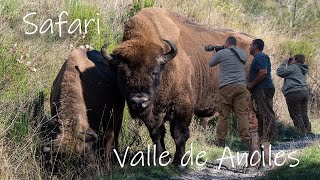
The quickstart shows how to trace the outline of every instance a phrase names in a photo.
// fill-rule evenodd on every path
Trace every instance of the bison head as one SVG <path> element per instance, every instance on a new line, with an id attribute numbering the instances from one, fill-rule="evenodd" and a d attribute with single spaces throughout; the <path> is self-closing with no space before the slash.
<path id="1" fill-rule="evenodd" d="M 161 77 L 165 64 L 174 58 L 177 53 L 176 45 L 168 40 L 163 41 L 164 44 L 150 43 L 145 43 L 133 40 L 129 40 L 122 43 L 119 47 L 115 49 L 111 55 L 106 52 L 106 45 L 102 47 L 101 52 L 104 58 L 117 67 L 118 81 L 119 87 L 127 102 L 131 116 L 137 117 L 143 113 L 147 108 L 151 107 L 157 96 L 159 89 Z M 169 53 L 165 51 L 166 47 L 170 47 Z"/>

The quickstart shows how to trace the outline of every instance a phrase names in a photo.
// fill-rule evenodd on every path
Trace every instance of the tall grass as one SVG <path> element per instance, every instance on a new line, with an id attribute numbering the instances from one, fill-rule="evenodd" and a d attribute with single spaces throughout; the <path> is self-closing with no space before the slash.
<path id="1" fill-rule="evenodd" d="M 49 97 L 52 83 L 66 57 L 70 51 L 70 45 L 75 46 L 82 44 L 88 44 L 98 49 L 106 42 L 110 42 L 109 53 L 122 39 L 123 25 L 126 20 L 142 9 L 151 6 L 167 8 L 184 15 L 197 22 L 216 28 L 230 28 L 241 32 L 245 32 L 265 40 L 274 68 L 285 58 L 292 54 L 303 53 L 307 55 L 312 70 L 311 74 L 318 79 L 319 63 L 318 59 L 320 52 L 316 50 L 320 42 L 317 38 L 319 25 L 316 20 L 319 7 L 312 7 L 312 13 L 316 16 L 307 18 L 308 22 L 297 20 L 298 25 L 292 29 L 288 29 L 289 25 L 285 20 L 289 14 L 284 14 L 285 18 L 276 15 L 287 9 L 273 0 L 253 1 L 242 0 L 238 1 L 210 0 L 179 0 L 175 1 L 163 0 L 137 0 L 129 1 L 119 0 L 115 1 L 109 0 L 105 1 L 97 0 L 88 2 L 83 0 L 61 0 L 53 2 L 45 1 L 7 0 L 0 0 L 0 138 L 0 173 L 1 179 L 43 179 L 52 178 L 50 173 L 46 172 L 41 165 L 41 155 L 39 151 L 40 145 L 43 140 L 39 138 L 41 123 L 44 123 L 49 115 Z M 120 138 L 120 151 L 124 151 L 127 146 L 132 146 L 132 153 L 145 149 L 148 144 L 152 144 L 146 128 L 141 122 L 131 119 L 126 110 Z M 25 35 L 28 26 L 22 22 L 22 17 L 28 13 L 36 11 L 37 15 L 32 19 L 39 27 L 46 19 L 50 18 L 56 21 L 63 10 L 69 12 L 68 22 L 60 39 L 56 30 L 53 35 L 49 33 L 42 35 L 38 33 L 31 35 Z M 212 143 L 215 132 L 212 126 L 208 131 L 204 131 L 196 120 L 192 122 L 191 129 L 191 137 L 187 145 L 187 150 L 192 142 L 196 152 L 203 150 L 208 152 L 207 159 L 212 160 L 220 156 L 221 150 L 213 147 Z M 160 168 L 143 168 L 144 174 L 140 167 L 132 168 L 128 166 L 122 169 L 117 167 L 112 175 L 102 175 L 101 178 L 111 179 L 124 178 L 128 179 L 153 177 L 158 178 L 166 178 L 177 175 L 176 171 L 171 171 L 171 166 Z M 76 33 L 69 36 L 65 31 L 74 19 L 80 19 L 84 28 L 84 19 L 100 19 L 100 34 L 97 33 L 97 22 L 91 22 L 86 35 Z M 290 123 L 281 92 L 278 88 L 275 98 L 275 108 L 280 119 Z M 64 174 L 67 179 L 74 178 L 77 167 L 67 163 L 68 169 Z M 168 132 L 166 138 L 166 144 L 171 155 L 175 150 L 174 143 Z M 240 147 L 239 142 L 232 130 L 228 140 L 231 146 Z M 276 86 L 281 88 L 281 81 L 273 74 Z"/>

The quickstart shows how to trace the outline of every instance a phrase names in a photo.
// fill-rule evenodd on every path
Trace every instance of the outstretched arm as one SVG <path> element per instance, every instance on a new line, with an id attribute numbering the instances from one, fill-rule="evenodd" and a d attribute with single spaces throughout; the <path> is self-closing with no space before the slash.
<path id="1" fill-rule="evenodd" d="M 209 62 L 209 66 L 212 67 L 220 63 L 221 61 L 221 55 L 220 51 L 218 52 L 211 58 Z"/>
<path id="2" fill-rule="evenodd" d="M 285 61 L 281 64 L 277 70 L 277 75 L 280 77 L 284 78 L 288 76 L 294 72 L 294 66 L 292 66 L 288 65 L 288 61 L 287 60 Z"/>

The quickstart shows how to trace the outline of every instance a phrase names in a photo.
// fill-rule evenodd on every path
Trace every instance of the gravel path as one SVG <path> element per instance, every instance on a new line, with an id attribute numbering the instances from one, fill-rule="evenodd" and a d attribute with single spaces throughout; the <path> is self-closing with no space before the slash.
<path id="1" fill-rule="evenodd" d="M 215 160 L 212 162 L 207 162 L 205 166 L 201 167 L 196 167 L 195 169 L 184 172 L 181 177 L 174 178 L 174 180 L 199 180 L 199 179 L 203 180 L 224 179 L 244 179 L 248 180 L 252 179 L 256 179 L 265 175 L 266 171 L 264 170 L 259 170 L 254 173 L 245 173 L 244 162 L 237 166 L 237 157 L 233 157 L 234 159 L 234 167 L 232 167 L 231 160 L 224 160 L 219 170 L 219 166 L 220 160 Z M 304 148 L 315 143 L 320 140 L 320 133 L 315 135 L 311 135 L 292 140 L 292 141 L 283 142 L 278 144 L 272 145 L 272 153 L 273 155 L 278 152 L 282 151 L 285 153 L 285 157 L 287 157 L 286 155 L 293 151 L 299 151 Z M 232 154 L 235 155 L 235 153 Z M 280 160 L 281 163 L 281 159 Z"/>

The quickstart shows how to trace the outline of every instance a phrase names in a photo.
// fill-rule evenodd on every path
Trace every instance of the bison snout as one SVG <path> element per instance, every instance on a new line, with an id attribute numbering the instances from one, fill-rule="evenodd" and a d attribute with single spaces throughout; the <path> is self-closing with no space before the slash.
<path id="1" fill-rule="evenodd" d="M 130 103 L 132 107 L 132 108 L 137 109 L 145 109 L 149 104 L 149 98 L 145 95 L 138 95 L 140 96 L 135 96 L 130 99 Z"/>

